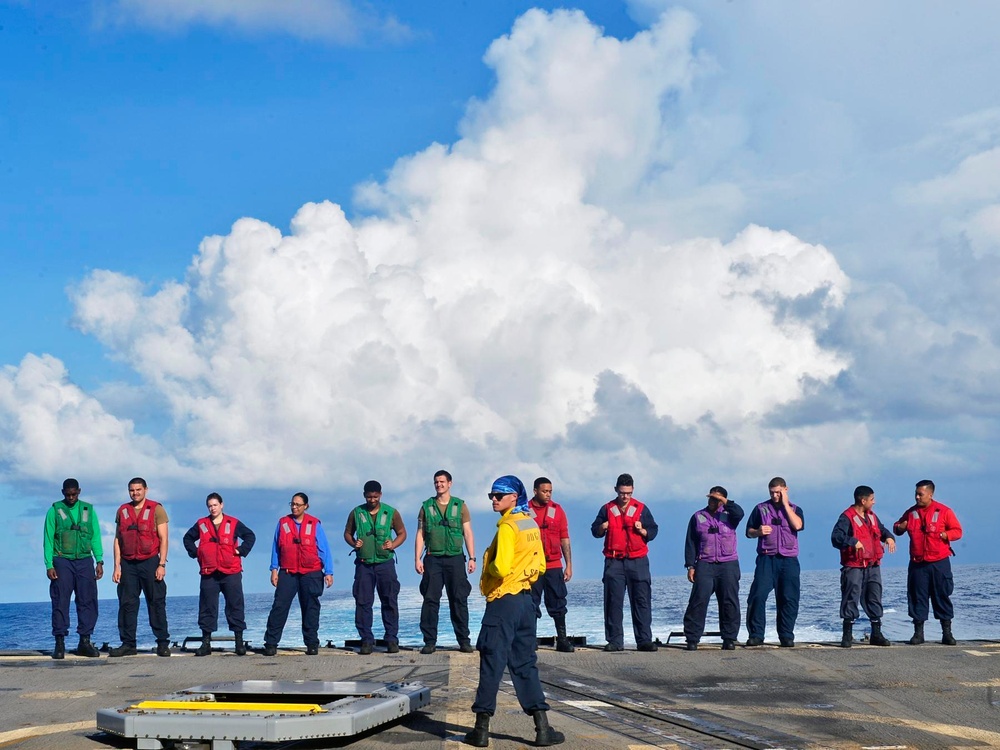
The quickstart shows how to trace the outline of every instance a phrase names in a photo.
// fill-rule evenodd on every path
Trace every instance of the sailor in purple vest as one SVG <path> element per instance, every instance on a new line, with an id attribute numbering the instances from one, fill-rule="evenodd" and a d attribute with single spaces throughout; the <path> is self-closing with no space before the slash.
<path id="1" fill-rule="evenodd" d="M 740 571 L 738 557 L 736 529 L 745 515 L 744 510 L 736 503 L 728 500 L 727 490 L 719 485 L 709 490 L 707 507 L 694 513 L 688 525 L 685 547 L 685 565 L 688 579 L 693 585 L 684 619 L 684 632 L 687 650 L 695 651 L 704 632 L 708 606 L 711 596 L 715 594 L 719 608 L 720 629 L 723 640 L 722 650 L 734 650 L 741 621 L 739 594 Z"/>
<path id="2" fill-rule="evenodd" d="M 746 537 L 757 539 L 757 554 L 754 577 L 748 597 L 747 610 L 748 646 L 758 646 L 764 644 L 766 602 L 770 592 L 774 589 L 777 614 L 777 629 L 780 647 L 794 647 L 794 628 L 798 612 L 800 593 L 800 575 L 798 534 L 804 527 L 804 517 L 801 509 L 789 501 L 787 484 L 783 478 L 775 477 L 768 484 L 770 500 L 755 506 L 746 525 Z"/>

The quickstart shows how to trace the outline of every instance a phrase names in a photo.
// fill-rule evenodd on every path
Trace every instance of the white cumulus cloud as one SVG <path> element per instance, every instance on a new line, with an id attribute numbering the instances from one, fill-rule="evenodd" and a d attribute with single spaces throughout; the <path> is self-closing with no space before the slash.
<path id="1" fill-rule="evenodd" d="M 640 194 L 647 176 L 661 162 L 670 132 L 665 99 L 689 88 L 699 63 L 691 51 L 692 17 L 675 12 L 629 41 L 606 37 L 579 12 L 528 12 L 486 54 L 498 82 L 491 96 L 471 106 L 459 141 L 401 159 L 384 182 L 359 189 L 368 216 L 352 221 L 333 203 L 305 204 L 294 217 L 288 234 L 255 219 L 239 220 L 228 235 L 205 239 L 183 280 L 148 291 L 140 281 L 108 270 L 91 273 L 75 291 L 77 323 L 137 373 L 168 404 L 171 449 L 185 468 L 235 482 L 283 482 L 288 474 L 318 481 L 337 466 L 396 455 L 406 465 L 424 460 L 429 447 L 453 455 L 501 444 L 512 458 L 533 440 L 558 444 L 572 465 L 575 438 L 589 441 L 588 423 L 606 419 L 600 385 L 639 393 L 644 417 L 687 435 L 695 452 L 710 448 L 710 432 L 723 428 L 746 463 L 759 459 L 760 421 L 776 407 L 804 397 L 808 384 L 834 379 L 850 362 L 818 341 L 831 315 L 842 307 L 850 284 L 830 252 L 782 232 L 752 225 L 727 242 L 713 238 L 668 241 L 649 226 L 633 225 L 614 210 Z M 656 457 L 651 435 L 625 436 L 632 450 Z"/>
<path id="2" fill-rule="evenodd" d="M 768 424 L 776 410 L 799 403 L 850 368 L 851 359 L 823 341 L 851 290 L 849 280 L 829 250 L 783 231 L 750 224 L 731 237 L 695 236 L 656 214 L 651 182 L 672 168 L 673 101 L 691 91 L 706 63 L 693 49 L 694 18 L 675 11 L 629 40 L 607 37 L 579 11 L 529 11 L 484 56 L 498 80 L 489 97 L 471 104 L 455 144 L 435 144 L 399 160 L 383 181 L 358 187 L 362 216 L 350 219 L 332 202 L 307 203 L 293 216 L 288 233 L 254 218 L 240 219 L 228 234 L 204 239 L 183 278 L 156 288 L 112 270 L 95 270 L 72 289 L 76 324 L 134 372 L 141 386 L 107 384 L 107 406 L 70 384 L 61 362 L 32 358 L 4 372 L 4 418 L 25 435 L 32 423 L 49 426 L 44 436 L 11 457 L 12 473 L 32 473 L 98 453 L 115 472 L 141 457 L 157 459 L 159 475 L 241 486 L 285 487 L 291 481 L 349 485 L 389 465 L 401 484 L 441 463 L 527 467 L 583 482 L 634 460 L 651 477 L 688 486 L 693 464 L 742 476 L 769 471 L 774 461 L 792 461 L 814 476 L 825 476 L 862 455 L 869 439 L 864 425 L 802 424 L 789 429 Z M 71 395 L 97 424 L 85 446 L 65 440 L 38 466 L 40 439 L 55 443 Z M 140 434 L 129 421 L 112 416 L 142 395 L 162 413 Z"/>
<path id="3" fill-rule="evenodd" d="M 70 381 L 65 366 L 52 356 L 28 354 L 18 366 L 6 366 L 0 369 L 0 456 L 5 478 L 16 480 L 29 480 L 59 476 L 68 471 L 87 470 L 99 476 L 121 475 L 145 466 L 156 466 L 175 476 L 179 473 L 174 459 L 164 453 L 154 438 L 137 434 L 130 420 L 117 418 L 106 411 L 102 404 Z"/>

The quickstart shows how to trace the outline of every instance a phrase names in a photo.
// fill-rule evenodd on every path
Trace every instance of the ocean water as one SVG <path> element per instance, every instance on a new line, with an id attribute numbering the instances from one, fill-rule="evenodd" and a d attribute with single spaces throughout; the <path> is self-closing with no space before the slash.
<path id="1" fill-rule="evenodd" d="M 953 627 L 956 638 L 970 640 L 1000 640 L 1000 565 L 955 565 L 954 570 L 956 615 Z M 839 570 L 802 571 L 800 608 L 795 637 L 800 642 L 839 640 L 841 628 L 839 616 Z M 0 604 L 0 649 L 51 649 L 51 604 L 46 602 Z M 586 637 L 589 644 L 604 645 L 603 590 L 600 580 L 572 580 L 569 585 L 568 632 L 573 635 Z M 691 587 L 685 576 L 658 577 L 653 580 L 653 635 L 665 643 L 671 632 L 682 630 L 682 619 Z M 906 568 L 883 568 L 884 631 L 891 640 L 907 639 L 912 632 L 906 606 Z M 342 645 L 346 639 L 356 639 L 353 598 L 350 591 L 330 589 L 323 595 L 320 628 L 321 641 Z M 179 643 L 188 636 L 201 636 L 197 623 L 198 596 L 168 597 L 167 610 L 171 639 Z M 400 591 L 400 642 L 404 645 L 422 645 L 419 623 L 421 597 L 415 587 Z M 253 646 L 261 645 L 272 596 L 269 592 L 246 595 L 247 637 Z M 117 600 L 101 600 L 98 625 L 92 640 L 117 644 Z M 299 607 L 293 603 L 282 641 L 282 646 L 302 646 Z M 469 602 L 472 636 L 474 641 L 485 605 L 475 588 Z M 455 645 L 445 598 L 442 602 L 438 644 Z M 144 648 L 156 645 L 146 619 L 145 606 L 140 605 L 138 643 Z M 777 642 L 772 594 L 768 615 L 767 641 Z M 744 571 L 740 590 L 745 618 L 745 602 L 752 578 L 752 571 Z M 542 636 L 554 634 L 552 621 L 544 613 L 537 632 Z M 627 601 L 624 616 L 626 644 L 634 646 Z M 708 631 L 718 630 L 717 609 L 711 604 L 706 625 Z M 71 606 L 71 633 L 67 646 L 75 646 L 75 613 Z M 940 633 L 935 622 L 929 622 L 927 638 L 936 640 Z M 377 601 L 374 630 L 377 638 L 383 636 Z M 864 614 L 855 627 L 856 639 L 867 629 Z M 227 634 L 220 601 L 220 635 Z M 741 640 L 747 638 L 746 627 L 741 628 Z M 704 643 L 719 640 L 706 636 Z"/>

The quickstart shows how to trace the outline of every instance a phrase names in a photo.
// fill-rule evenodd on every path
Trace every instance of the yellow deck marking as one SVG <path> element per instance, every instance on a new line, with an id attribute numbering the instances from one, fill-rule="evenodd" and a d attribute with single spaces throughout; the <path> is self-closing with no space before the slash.
<path id="1" fill-rule="evenodd" d="M 129 709 L 152 710 L 208 711 L 223 712 L 257 712 L 280 713 L 313 713 L 326 712 L 319 704 L 266 703 L 240 702 L 191 701 L 143 701 L 129 707 Z"/>
<path id="2" fill-rule="evenodd" d="M 37 700 L 61 700 L 91 697 L 95 696 L 97 692 L 80 690 L 81 691 L 60 691 L 20 693 L 19 698 Z"/>
<path id="3" fill-rule="evenodd" d="M 33 737 L 79 730 L 96 730 L 96 720 L 51 725 L 26 727 L 0 733 L 0 745 Z"/>
<path id="4" fill-rule="evenodd" d="M 903 726 L 922 731 L 941 734 L 951 737 L 967 740 L 973 740 L 994 747 L 1000 747 L 1000 732 L 996 732 L 972 727 L 912 719 L 867 714 L 864 721 L 875 722 L 892 726 Z M 780 710 L 782 715 L 792 715 L 816 717 L 822 717 L 829 720 L 858 721 L 858 714 L 849 712 L 788 708 L 784 707 Z M 758 713 L 771 713 L 762 707 L 757 709 Z"/>

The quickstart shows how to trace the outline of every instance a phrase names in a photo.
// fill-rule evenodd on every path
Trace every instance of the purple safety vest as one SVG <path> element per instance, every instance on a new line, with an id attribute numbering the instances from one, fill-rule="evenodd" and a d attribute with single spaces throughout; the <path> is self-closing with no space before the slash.
<path id="1" fill-rule="evenodd" d="M 769 525 L 773 527 L 770 535 L 758 537 L 757 550 L 758 554 L 767 555 L 780 555 L 784 557 L 797 557 L 799 550 L 797 532 L 792 529 L 786 516 L 780 512 L 780 506 L 775 506 L 772 502 L 768 501 L 757 505 L 762 525 Z M 798 507 L 792 503 L 792 509 L 798 513 Z"/>
<path id="2" fill-rule="evenodd" d="M 698 560 L 713 563 L 718 563 L 734 561 L 738 560 L 737 538 L 736 531 L 729 524 L 722 520 L 723 515 L 728 518 L 728 511 L 720 508 L 713 516 L 706 508 L 695 513 L 696 532 L 698 536 Z"/>

